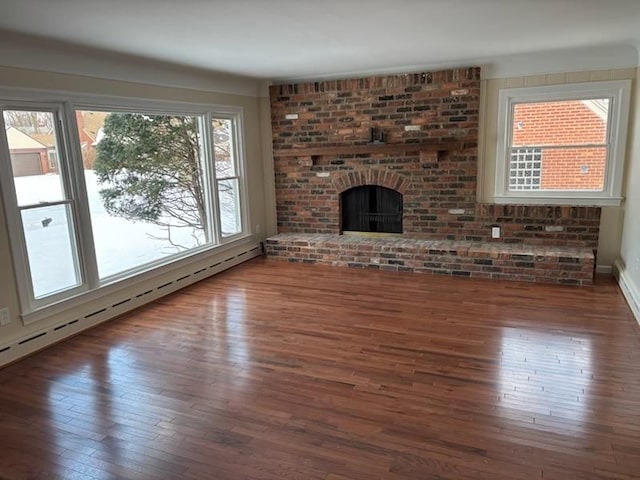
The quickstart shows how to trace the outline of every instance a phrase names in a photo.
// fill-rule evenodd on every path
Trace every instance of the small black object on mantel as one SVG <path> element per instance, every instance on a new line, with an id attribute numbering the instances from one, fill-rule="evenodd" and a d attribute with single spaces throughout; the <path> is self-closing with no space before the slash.
<path id="1" fill-rule="evenodd" d="M 370 143 L 373 144 L 384 144 L 385 142 L 384 133 L 383 129 L 376 127 L 371 127 L 370 130 Z"/>

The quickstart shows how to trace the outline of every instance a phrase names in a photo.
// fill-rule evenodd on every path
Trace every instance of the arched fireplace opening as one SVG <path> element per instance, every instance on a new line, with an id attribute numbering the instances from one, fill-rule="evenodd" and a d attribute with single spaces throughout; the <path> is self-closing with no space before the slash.
<path id="1" fill-rule="evenodd" d="M 403 197 L 401 193 L 386 187 L 375 185 L 364 185 L 348 189 L 340 195 L 341 207 L 341 230 L 342 234 L 359 233 L 378 233 L 397 234 L 402 233 Z"/>

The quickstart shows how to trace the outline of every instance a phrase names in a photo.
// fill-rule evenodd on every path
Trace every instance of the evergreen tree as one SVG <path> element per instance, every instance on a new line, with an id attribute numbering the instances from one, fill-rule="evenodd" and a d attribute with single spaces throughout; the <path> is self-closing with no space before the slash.
<path id="1" fill-rule="evenodd" d="M 168 240 L 176 247 L 181 247 L 171 241 L 171 228 L 191 228 L 195 238 L 203 239 L 206 226 L 205 199 L 201 164 L 198 118 L 184 116 L 154 115 L 126 113 L 112 113 L 106 117 L 103 129 L 103 136 L 96 148 L 95 173 L 103 188 L 99 191 L 106 209 L 110 214 L 128 219 L 149 222 L 166 228 Z"/>

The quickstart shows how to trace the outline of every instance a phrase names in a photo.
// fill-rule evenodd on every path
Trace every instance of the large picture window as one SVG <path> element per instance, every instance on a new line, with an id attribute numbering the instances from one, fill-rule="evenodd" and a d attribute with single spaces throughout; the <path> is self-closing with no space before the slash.
<path id="1" fill-rule="evenodd" d="M 145 103 L 138 108 L 64 102 L 50 103 L 9 99 L 2 101 L 2 131 L 0 139 L 0 179 L 10 231 L 23 312 L 27 314 L 68 298 L 235 239 L 244 236 L 244 190 L 241 118 L 240 111 L 208 109 L 201 106 Z"/>
<path id="2" fill-rule="evenodd" d="M 566 203 L 608 205 L 619 203 L 630 86 L 628 81 L 615 82 L 599 82 L 586 84 L 507 89 L 500 92 L 500 111 L 498 123 L 498 150 L 496 184 L 496 202 L 531 203 Z"/>

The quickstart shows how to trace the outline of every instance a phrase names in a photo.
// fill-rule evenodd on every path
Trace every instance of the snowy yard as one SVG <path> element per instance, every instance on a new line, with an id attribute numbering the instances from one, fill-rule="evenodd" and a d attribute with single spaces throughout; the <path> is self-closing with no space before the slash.
<path id="1" fill-rule="evenodd" d="M 109 215 L 105 210 L 99 195 L 100 188 L 93 171 L 86 171 L 85 174 L 98 267 L 101 278 L 112 276 L 179 252 L 166 238 L 166 230 L 151 223 L 136 222 Z M 76 285 L 80 282 L 74 263 L 72 250 L 73 228 L 66 204 L 47 207 L 39 207 L 23 210 L 22 216 L 36 298 Z M 62 200 L 59 175 L 49 175 L 16 177 L 15 182 L 19 205 L 32 205 L 43 201 L 50 202 Z M 191 249 L 204 241 L 201 233 L 200 239 L 194 238 L 192 228 L 174 228 L 172 232 L 172 240 L 176 243 Z M 223 218 L 223 224 L 229 220 Z"/>

